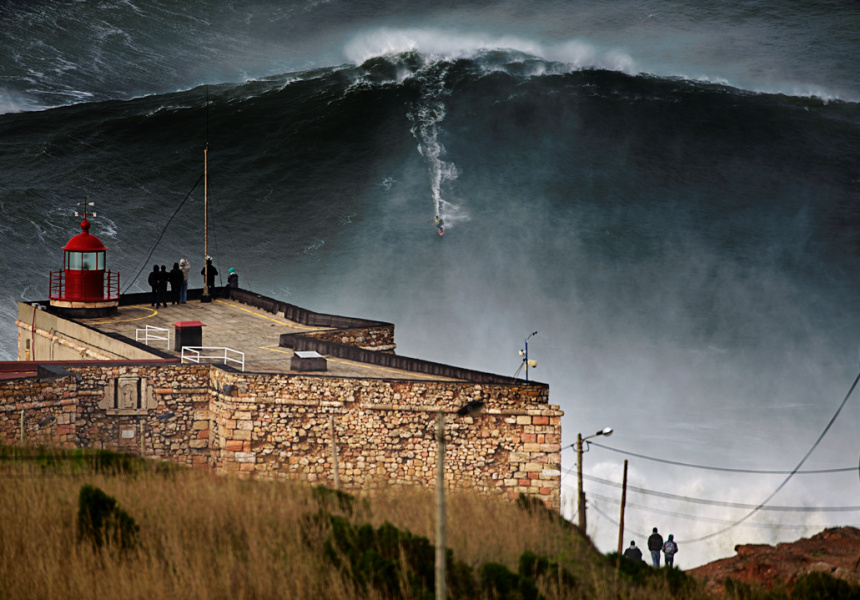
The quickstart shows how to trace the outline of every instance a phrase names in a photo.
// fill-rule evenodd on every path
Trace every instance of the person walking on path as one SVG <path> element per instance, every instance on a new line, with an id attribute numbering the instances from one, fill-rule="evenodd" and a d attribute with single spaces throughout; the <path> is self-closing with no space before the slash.
<path id="1" fill-rule="evenodd" d="M 214 283 L 218 272 L 212 263 L 211 257 L 207 256 L 206 259 L 206 264 L 202 270 L 201 268 L 201 275 L 205 276 L 209 295 L 214 299 L 217 295 L 216 289 Z"/>
<path id="2" fill-rule="evenodd" d="M 158 308 L 158 283 L 160 278 L 158 265 L 157 264 L 153 266 L 153 271 L 149 274 L 148 279 L 148 284 L 150 285 L 152 294 L 151 301 L 151 306 Z"/>
<path id="3" fill-rule="evenodd" d="M 640 549 L 635 545 L 635 541 L 631 541 L 629 547 L 624 551 L 623 555 L 627 558 L 636 562 L 642 561 L 642 553 Z"/>
<path id="4" fill-rule="evenodd" d="M 673 534 L 669 534 L 667 541 L 663 545 L 662 551 L 663 551 L 665 558 L 665 565 L 672 568 L 674 560 L 674 556 L 678 551 L 678 547 L 676 541 L 674 543 Z"/>
<path id="5" fill-rule="evenodd" d="M 653 527 L 651 536 L 648 539 L 648 549 L 650 550 L 653 564 L 654 567 L 660 567 L 660 555 L 663 545 L 663 538 L 658 532 L 657 527 Z"/>
<path id="6" fill-rule="evenodd" d="M 183 274 L 178 263 L 174 263 L 173 267 L 169 274 L 169 279 L 171 290 L 171 300 L 174 305 L 180 301 L 180 292 L 183 279 Z"/>
<path id="7" fill-rule="evenodd" d="M 166 308 L 167 304 L 167 288 L 169 281 L 169 274 L 166 269 L 166 265 L 162 265 L 161 270 L 158 274 L 158 292 L 156 300 L 157 300 L 156 305 L 160 302 L 162 306 Z"/>
<path id="8" fill-rule="evenodd" d="M 190 264 L 188 260 L 184 258 L 182 258 L 179 263 L 179 268 L 183 275 L 183 279 L 180 288 L 180 296 L 179 300 L 181 304 L 185 304 L 187 300 L 188 278 L 190 270 Z"/>

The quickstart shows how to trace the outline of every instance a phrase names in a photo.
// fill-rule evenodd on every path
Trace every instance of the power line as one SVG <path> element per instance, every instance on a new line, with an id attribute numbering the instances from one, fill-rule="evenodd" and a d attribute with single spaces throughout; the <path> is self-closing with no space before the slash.
<path id="1" fill-rule="evenodd" d="M 690 543 L 702 541 L 715 537 L 739 525 L 763 508 L 775 495 L 781 491 L 794 475 L 803 465 L 823 439 L 838 417 L 860 380 L 860 371 L 858 374 L 842 402 L 818 438 L 794 469 L 783 481 L 766 499 L 753 509 L 746 515 L 734 523 L 716 532 L 691 540 L 686 540 L 685 543 Z"/>
<path id="2" fill-rule="evenodd" d="M 594 503 L 590 503 L 592 508 L 599 514 L 609 521 L 609 522 L 617 527 L 620 527 L 620 523 L 608 515 L 604 512 Z M 642 538 L 647 538 L 649 534 L 636 531 L 629 528 L 625 526 L 624 530 Z"/>
<path id="3" fill-rule="evenodd" d="M 777 507 L 766 507 L 767 503 L 780 492 L 800 469 L 828 432 L 836 420 L 860 381 L 860 374 L 859 372 L 840 405 L 820 435 L 798 464 L 765 500 L 757 505 L 737 505 L 735 506 L 751 509 L 746 515 L 721 529 L 701 537 L 682 541 L 686 543 L 692 543 L 704 541 L 722 534 L 740 525 L 760 510 L 771 510 Z M 645 493 L 706 504 L 727 506 L 731 504 L 707 500 L 687 498 L 658 492 L 639 490 Z M 860 507 L 826 507 L 822 508 L 802 507 L 792 507 L 788 510 L 814 512 L 823 511 L 845 511 L 860 510 Z M 602 483 L 619 486 L 620 484 L 599 479 Z M 598 479 L 590 476 L 589 479 Z M 784 509 L 789 507 L 780 507 Z"/>
<path id="4" fill-rule="evenodd" d="M 737 503 L 684 496 L 628 485 L 628 491 L 634 491 L 644 494 L 697 504 L 701 504 L 731 508 L 750 509 L 761 506 L 760 510 L 786 512 L 843 512 L 860 511 L 860 506 L 809 507 L 785 506 L 764 506 L 752 504 Z M 602 484 L 614 487 L 621 488 L 622 484 L 583 473 L 583 478 Z M 564 469 L 568 474 L 573 472 L 569 469 Z"/>
<path id="5" fill-rule="evenodd" d="M 714 518 L 675 512 L 647 506 L 627 501 L 626 507 L 634 507 L 640 510 L 673 517 L 704 522 L 709 522 L 717 524 L 723 524 L 732 522 L 731 520 Z M 805 530 L 815 528 L 819 526 L 805 525 L 789 525 L 769 523 L 754 523 L 746 522 L 745 526 L 768 529 L 788 529 Z M 598 498 L 616 504 L 620 504 L 620 500 L 609 496 L 605 496 L 591 491 L 588 496 Z"/>
<path id="6" fill-rule="evenodd" d="M 141 266 L 134 278 L 128 283 L 122 293 L 125 294 L 135 282 L 149 261 L 156 248 L 166 231 L 172 221 L 181 209 L 199 183 L 203 178 L 203 173 L 200 176 L 179 205 L 162 230 L 152 247 L 146 258 L 142 261 Z"/>
<path id="7" fill-rule="evenodd" d="M 750 523 L 745 523 L 746 526 L 750 526 L 768 529 L 788 529 L 805 530 L 818 529 L 818 526 L 811 526 L 797 525 L 793 526 Z M 589 503 L 591 508 L 616 527 L 620 527 L 620 523 L 615 519 L 610 516 L 594 503 Z M 650 534 L 636 531 L 630 528 L 625 525 L 624 530 L 625 534 L 632 534 L 646 539 Z M 715 521 L 712 519 L 702 519 L 699 517 L 688 516 L 686 517 L 699 520 L 708 520 Z M 683 541 L 680 543 L 691 543 L 699 540 L 691 540 L 689 541 Z M 675 516 L 685 516 L 687 515 L 672 515 Z"/>
<path id="8" fill-rule="evenodd" d="M 596 442 L 590 441 L 589 443 L 600 448 L 621 454 L 655 462 L 699 469 L 726 472 L 756 474 L 791 474 L 793 471 L 783 470 L 763 470 L 741 469 L 699 465 L 657 458 L 618 449 L 607 446 Z M 818 474 L 842 472 L 850 472 L 860 470 L 860 466 L 840 468 L 798 471 L 793 474 Z M 568 447 L 575 447 L 575 444 Z"/>

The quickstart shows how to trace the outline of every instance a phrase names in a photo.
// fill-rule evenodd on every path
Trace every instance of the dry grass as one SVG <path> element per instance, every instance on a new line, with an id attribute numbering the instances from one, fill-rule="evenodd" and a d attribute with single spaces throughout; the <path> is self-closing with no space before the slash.
<path id="1" fill-rule="evenodd" d="M 45 470 L 28 461 L 0 461 L 0 599 L 65 598 L 148 600 L 167 598 L 231 599 L 296 598 L 361 598 L 346 578 L 324 561 L 321 553 L 303 541 L 303 517 L 320 509 L 306 485 L 247 481 L 182 470 L 164 475 L 151 470 L 135 474 L 116 475 L 59 467 Z M 553 523 L 543 515 L 530 515 L 512 504 L 483 496 L 460 493 L 448 495 L 448 544 L 456 558 L 476 568 L 487 562 L 499 562 L 516 571 L 520 555 L 527 550 L 565 562 L 581 582 L 580 589 L 544 590 L 548 598 L 623 598 L 656 597 L 660 589 L 636 590 L 620 583 L 605 561 L 574 530 Z M 108 550 L 97 551 L 76 541 L 77 498 L 83 485 L 94 485 L 115 498 L 140 527 L 138 549 L 124 553 Z M 432 491 L 413 488 L 384 488 L 365 501 L 352 517 L 355 523 L 370 523 L 377 527 L 385 521 L 432 540 L 434 535 L 434 500 Z M 371 590 L 364 597 L 379 597 Z"/>

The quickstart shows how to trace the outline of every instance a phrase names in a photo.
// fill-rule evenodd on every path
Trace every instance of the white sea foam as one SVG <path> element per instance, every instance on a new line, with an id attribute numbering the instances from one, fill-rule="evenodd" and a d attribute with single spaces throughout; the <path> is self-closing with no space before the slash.
<path id="1" fill-rule="evenodd" d="M 596 45 L 583 40 L 571 40 L 561 44 L 545 45 L 517 36 L 495 36 L 479 33 L 459 33 L 430 29 L 397 29 L 381 28 L 357 35 L 345 46 L 344 53 L 348 61 L 358 64 L 375 57 L 410 52 L 417 52 L 434 58 L 448 61 L 466 58 L 475 58 L 488 51 L 497 50 L 515 51 L 524 55 L 561 63 L 571 70 L 587 68 L 598 68 L 634 74 L 638 71 L 635 62 L 629 55 L 619 49 L 601 49 Z M 510 62 L 520 62 L 522 58 L 512 57 Z"/>
<path id="2" fill-rule="evenodd" d="M 7 90 L 0 88 L 0 114 L 15 113 L 40 110 L 45 108 L 29 100 Z"/>
<path id="3" fill-rule="evenodd" d="M 433 201 L 434 215 L 440 217 L 447 226 L 469 220 L 469 216 L 463 208 L 443 197 L 448 186 L 458 178 L 459 172 L 455 164 L 443 159 L 445 152 L 444 146 L 439 140 L 439 125 L 446 117 L 446 108 L 443 99 L 448 92 L 445 86 L 445 68 L 440 72 L 426 75 L 423 79 L 423 89 L 419 104 L 407 115 L 413 123 L 411 131 L 419 143 L 418 150 L 428 163 L 431 186 L 431 197 Z"/>
<path id="4" fill-rule="evenodd" d="M 452 32 L 447 30 L 412 28 L 379 28 L 359 33 L 344 46 L 344 56 L 352 64 L 360 64 L 372 58 L 414 52 L 424 55 L 431 61 L 452 61 L 460 59 L 477 59 L 489 52 L 497 50 L 510 52 L 506 63 L 522 63 L 528 56 L 545 61 L 529 65 L 524 74 L 530 76 L 557 74 L 586 69 L 603 69 L 632 75 L 647 74 L 659 77 L 670 77 L 720 85 L 755 93 L 778 94 L 795 97 L 818 98 L 825 101 L 842 100 L 855 103 L 859 98 L 834 92 L 820 85 L 786 82 L 754 83 L 717 73 L 712 74 L 681 72 L 676 68 L 644 63 L 635 59 L 628 50 L 620 47 L 604 46 L 594 41 L 578 38 L 555 44 L 541 43 L 518 36 L 495 36 L 478 32 Z M 482 65 L 486 72 L 506 70 L 504 65 L 488 62 Z M 523 53 L 520 58 L 514 53 Z"/>

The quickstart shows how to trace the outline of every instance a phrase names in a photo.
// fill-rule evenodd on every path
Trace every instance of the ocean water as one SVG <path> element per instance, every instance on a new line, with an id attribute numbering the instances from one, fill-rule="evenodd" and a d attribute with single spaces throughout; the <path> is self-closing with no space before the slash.
<path id="1" fill-rule="evenodd" d="M 49 271 L 61 267 L 62 245 L 79 230 L 74 211 L 84 198 L 97 203 L 92 231 L 109 246 L 108 268 L 120 271 L 123 291 L 143 291 L 150 264 L 203 259 L 202 188 L 196 187 L 208 142 L 211 191 L 210 253 L 221 271 L 235 266 L 244 287 L 316 310 L 396 322 L 399 353 L 509 375 L 517 371 L 525 338 L 538 367 L 528 375 L 551 385 L 551 400 L 565 410 L 563 469 L 575 470 L 575 434 L 615 428 L 600 444 L 650 457 L 725 468 L 791 471 L 813 446 L 849 390 L 860 365 L 860 80 L 860 5 L 831 1 L 685 3 L 668 1 L 527 2 L 273 2 L 48 2 L 0 4 L 0 360 L 16 358 L 15 301 L 46 299 Z M 713 538 L 750 511 L 630 491 L 624 538 L 642 544 L 653 525 L 680 540 L 676 565 L 686 568 L 732 554 L 736 543 L 773 543 L 810 535 L 826 526 L 858 524 L 860 511 L 796 510 L 860 505 L 857 438 L 860 398 L 851 398 L 802 470 L 850 468 L 854 471 L 795 475 L 768 504 L 793 510 L 764 510 Z M 757 505 L 778 488 L 786 475 L 742 474 L 681 467 L 630 456 L 630 485 L 688 498 Z M 619 489 L 587 479 L 589 531 L 602 551 L 616 548 Z M 624 455 L 593 445 L 582 461 L 587 476 L 619 482 Z M 563 476 L 566 515 L 574 515 L 575 476 Z M 437 213 L 446 221 L 441 239 L 432 222 Z"/>

